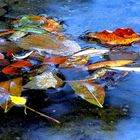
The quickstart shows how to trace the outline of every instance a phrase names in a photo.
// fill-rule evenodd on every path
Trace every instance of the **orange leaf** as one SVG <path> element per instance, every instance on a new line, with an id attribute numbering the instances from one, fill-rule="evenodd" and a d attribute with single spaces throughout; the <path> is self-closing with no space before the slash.
<path id="1" fill-rule="evenodd" d="M 32 66 L 31 62 L 25 61 L 20 61 L 16 62 L 10 65 L 12 67 L 18 68 L 27 67 L 31 67 Z"/>
<path id="2" fill-rule="evenodd" d="M 67 59 L 67 57 L 54 56 L 50 56 L 52 57 L 46 58 L 44 59 L 43 64 L 60 64 L 64 63 Z"/>
<path id="3" fill-rule="evenodd" d="M 5 74 L 15 74 L 16 75 L 20 73 L 21 72 L 13 67 L 8 66 L 4 68 L 3 67 L 2 72 Z"/>
<path id="4" fill-rule="evenodd" d="M 52 19 L 47 19 L 46 25 L 45 23 L 42 27 L 42 28 L 47 31 L 52 32 L 52 31 L 56 31 L 61 28 L 61 25 Z"/>
<path id="5" fill-rule="evenodd" d="M 4 32 L 2 32 L 0 33 L 0 37 L 6 35 L 10 34 L 14 32 L 13 30 L 8 30 Z"/>
<path id="6" fill-rule="evenodd" d="M 120 28 L 116 29 L 113 33 L 112 31 L 105 30 L 101 32 L 93 33 L 89 33 L 86 37 L 90 39 L 97 39 L 101 41 L 101 43 L 106 43 L 112 45 L 127 45 L 140 40 L 140 36 L 133 31 L 132 29 L 128 28 Z"/>
<path id="7" fill-rule="evenodd" d="M 87 65 L 88 70 L 99 68 L 108 66 L 109 67 L 122 66 L 132 63 L 134 62 L 131 60 L 115 60 L 113 61 L 108 61 L 95 63 L 88 66 Z"/>

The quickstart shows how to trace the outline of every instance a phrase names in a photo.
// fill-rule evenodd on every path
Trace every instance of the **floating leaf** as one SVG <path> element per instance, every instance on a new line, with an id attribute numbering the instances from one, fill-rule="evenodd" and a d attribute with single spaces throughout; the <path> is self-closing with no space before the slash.
<path id="1" fill-rule="evenodd" d="M 4 89 L 5 90 L 5 94 L 7 94 L 8 91 L 10 95 L 11 96 L 15 96 L 20 97 L 21 96 L 22 86 L 22 78 L 17 78 L 3 82 L 0 82 L 0 88 Z M 13 105 L 13 101 L 12 103 L 11 100 L 7 102 L 6 102 L 0 106 L 7 111 L 12 107 L 13 107 L 14 103 Z M 1 94 L 1 90 L 0 92 Z"/>
<path id="2" fill-rule="evenodd" d="M 89 102 L 102 108 L 104 106 L 102 106 L 104 102 L 105 95 L 104 88 L 99 85 L 96 84 L 92 82 L 72 82 L 74 83 L 69 83 L 74 91 L 76 91 L 74 92 L 80 96 L 80 97 Z"/>
<path id="3" fill-rule="evenodd" d="M 114 30 L 116 31 L 111 31 L 105 30 L 101 32 L 93 33 L 86 34 L 88 35 L 85 37 L 91 40 L 92 39 L 97 39 L 101 41 L 101 43 L 106 43 L 112 45 L 127 45 L 140 40 L 140 36 L 134 32 L 131 28 L 120 28 L 118 29 Z"/>
<path id="4" fill-rule="evenodd" d="M 110 67 L 111 69 L 123 71 L 129 71 L 140 72 L 140 67 Z"/>
<path id="5" fill-rule="evenodd" d="M 8 30 L 4 32 L 0 32 L 0 37 L 6 35 L 10 34 L 14 32 L 13 30 Z"/>
<path id="6" fill-rule="evenodd" d="M 74 57 L 86 55 L 93 55 L 91 56 L 101 55 L 110 51 L 107 49 L 101 49 L 89 48 L 85 48 L 87 49 L 80 50 L 80 51 L 73 54 L 72 56 Z"/>
<path id="7" fill-rule="evenodd" d="M 17 41 L 15 40 L 22 38 L 20 37 L 25 37 L 23 36 L 27 35 L 27 33 L 19 31 L 15 31 L 10 37 L 9 39 L 12 41 Z"/>
<path id="8" fill-rule="evenodd" d="M 31 35 L 21 39 L 20 40 L 16 42 L 21 48 L 33 50 L 45 51 L 50 54 L 61 55 L 65 56 L 70 55 L 80 50 L 81 49 L 79 45 L 74 41 L 71 40 L 66 37 L 62 36 L 53 36 L 49 34 L 43 35 L 39 35 L 35 34 L 37 35 Z"/>
<path id="9" fill-rule="evenodd" d="M 28 82 L 25 86 L 24 84 L 24 88 L 35 89 L 47 89 L 51 87 L 56 88 L 62 85 L 63 83 L 63 81 L 58 77 L 56 75 L 49 71 L 46 71 L 41 74 L 35 77 L 33 77 L 32 81 Z"/>
<path id="10" fill-rule="evenodd" d="M 61 64 L 65 62 L 68 58 L 67 57 L 59 56 L 52 55 L 47 57 L 46 57 L 43 62 L 43 64 Z"/>
<path id="11" fill-rule="evenodd" d="M 61 27 L 61 25 L 52 19 L 47 19 L 46 23 L 45 24 L 41 26 L 44 30 L 51 32 L 54 32 L 57 31 L 55 32 L 60 31 Z"/>
<path id="12" fill-rule="evenodd" d="M 88 66 L 87 65 L 88 70 L 99 68 L 108 66 L 109 67 L 122 66 L 132 63 L 134 62 L 131 60 L 115 60 L 113 61 L 108 61 L 95 63 Z"/>
<path id="13" fill-rule="evenodd" d="M 70 58 L 65 61 L 65 62 L 60 65 L 60 67 L 67 68 L 75 67 L 80 66 L 87 64 L 88 61 L 90 57 L 88 56 L 77 56 L 79 57 Z"/>
<path id="14" fill-rule="evenodd" d="M 33 33 L 42 34 L 46 34 L 46 31 L 38 28 L 30 27 L 21 27 L 17 28 L 14 28 L 14 30 L 25 32 L 30 33 L 28 32 Z"/>
<path id="15" fill-rule="evenodd" d="M 11 101 L 13 103 L 17 105 L 25 105 L 26 103 L 26 98 L 22 97 L 19 97 L 10 95 Z"/>

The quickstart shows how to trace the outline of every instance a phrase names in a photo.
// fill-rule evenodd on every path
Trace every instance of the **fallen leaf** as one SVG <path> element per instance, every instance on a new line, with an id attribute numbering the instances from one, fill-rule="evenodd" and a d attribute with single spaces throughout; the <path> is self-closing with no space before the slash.
<path id="1" fill-rule="evenodd" d="M 113 61 L 108 61 L 95 63 L 87 66 L 88 70 L 99 68 L 104 67 L 108 67 L 106 66 L 110 67 L 121 66 L 123 66 L 134 62 L 131 60 L 115 60 Z"/>
<path id="2" fill-rule="evenodd" d="M 27 35 L 27 33 L 20 31 L 15 31 L 9 38 L 9 40 L 14 41 L 15 41 L 21 38 L 21 37 L 25 37 L 23 36 Z"/>
<path id="3" fill-rule="evenodd" d="M 32 65 L 32 63 L 28 61 L 22 60 L 23 61 L 19 61 L 11 64 L 10 66 L 13 67 L 18 68 L 27 67 L 31 67 Z"/>
<path id="4" fill-rule="evenodd" d="M 20 77 L 21 78 L 17 78 L 3 82 L 0 82 L 0 88 L 6 91 L 4 92 L 6 95 L 8 92 L 10 96 L 15 96 L 20 97 L 21 96 L 22 86 L 22 78 Z M 2 108 L 6 110 L 6 112 L 11 108 L 13 107 L 15 103 L 11 102 L 11 100 L 7 100 L 9 101 L 4 103 L 1 105 Z M 0 92 L 1 94 L 1 89 Z"/>
<path id="5" fill-rule="evenodd" d="M 121 28 L 117 29 L 115 31 L 111 31 L 105 30 L 101 32 L 94 33 L 90 33 L 86 35 L 86 38 L 91 39 L 89 40 L 93 39 L 97 39 L 101 41 L 101 43 L 104 43 L 112 45 L 128 45 L 132 43 L 140 40 L 140 36 L 134 32 L 131 28 Z"/>
<path id="6" fill-rule="evenodd" d="M 90 55 L 94 56 L 101 55 L 110 51 L 107 49 L 99 49 L 91 48 L 87 48 L 82 50 L 81 50 L 77 52 L 72 55 L 74 57 L 86 55 L 86 56 L 88 55 L 92 56 Z"/>
<path id="7" fill-rule="evenodd" d="M 23 88 L 36 89 L 44 89 L 44 90 L 52 87 L 55 88 L 56 88 L 62 85 L 63 83 L 63 81 L 58 77 L 56 75 L 49 71 L 46 71 L 41 74 L 34 77 L 33 78 L 32 80 L 25 85 L 24 84 Z"/>
<path id="8" fill-rule="evenodd" d="M 35 35 L 30 35 L 24 38 L 22 38 L 18 41 L 16 42 L 18 46 L 24 49 L 34 50 L 43 51 L 44 51 L 50 54 L 60 55 L 64 56 L 71 55 L 76 52 L 80 50 L 81 49 L 79 45 L 74 41 L 67 38 L 68 37 L 61 36 L 57 36 L 53 35 L 53 36 L 49 34 L 41 35 L 37 35 L 37 34 Z"/>
<path id="9" fill-rule="evenodd" d="M 51 55 L 49 56 L 45 58 L 44 57 L 43 64 L 61 64 L 65 62 L 68 58 L 67 57 L 59 56 Z"/>
<path id="10" fill-rule="evenodd" d="M 79 57 L 69 58 L 63 63 L 58 67 L 66 68 L 70 68 L 80 66 L 87 64 L 88 61 L 90 57 L 88 56 L 77 56 Z"/>
<path id="11" fill-rule="evenodd" d="M 7 30 L 9 31 L 1 32 L 0 33 L 0 37 L 6 35 L 10 34 L 14 32 L 13 30 Z"/>
<path id="12" fill-rule="evenodd" d="M 27 100 L 25 100 L 27 99 L 23 97 L 19 97 L 10 95 L 11 101 L 13 103 L 17 105 L 25 105 Z"/>
<path id="13" fill-rule="evenodd" d="M 92 82 L 75 82 L 71 83 L 68 84 L 70 84 L 72 88 L 75 92 L 77 94 L 82 98 L 90 103 L 98 106 L 102 108 L 104 106 L 102 106 L 104 102 L 105 95 L 104 88 L 99 85 L 96 84 Z"/>

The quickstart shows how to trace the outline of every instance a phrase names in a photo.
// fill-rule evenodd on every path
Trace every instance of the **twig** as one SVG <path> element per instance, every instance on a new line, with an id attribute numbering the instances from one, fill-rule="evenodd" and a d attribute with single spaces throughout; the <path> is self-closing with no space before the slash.
<path id="1" fill-rule="evenodd" d="M 38 114 L 41 116 L 42 116 L 55 122 L 60 125 L 61 123 L 61 122 L 51 117 L 44 114 L 33 109 L 25 105 L 25 108 L 29 109 L 29 110 Z"/>

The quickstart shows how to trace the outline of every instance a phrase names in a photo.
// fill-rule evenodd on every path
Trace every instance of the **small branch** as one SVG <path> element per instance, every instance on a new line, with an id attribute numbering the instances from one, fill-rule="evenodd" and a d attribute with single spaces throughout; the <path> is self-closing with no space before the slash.
<path id="1" fill-rule="evenodd" d="M 25 107 L 31 111 L 36 113 L 39 114 L 39 115 L 51 120 L 55 122 L 60 125 L 61 123 L 61 122 L 51 117 L 44 114 L 33 109 L 25 105 Z"/>

